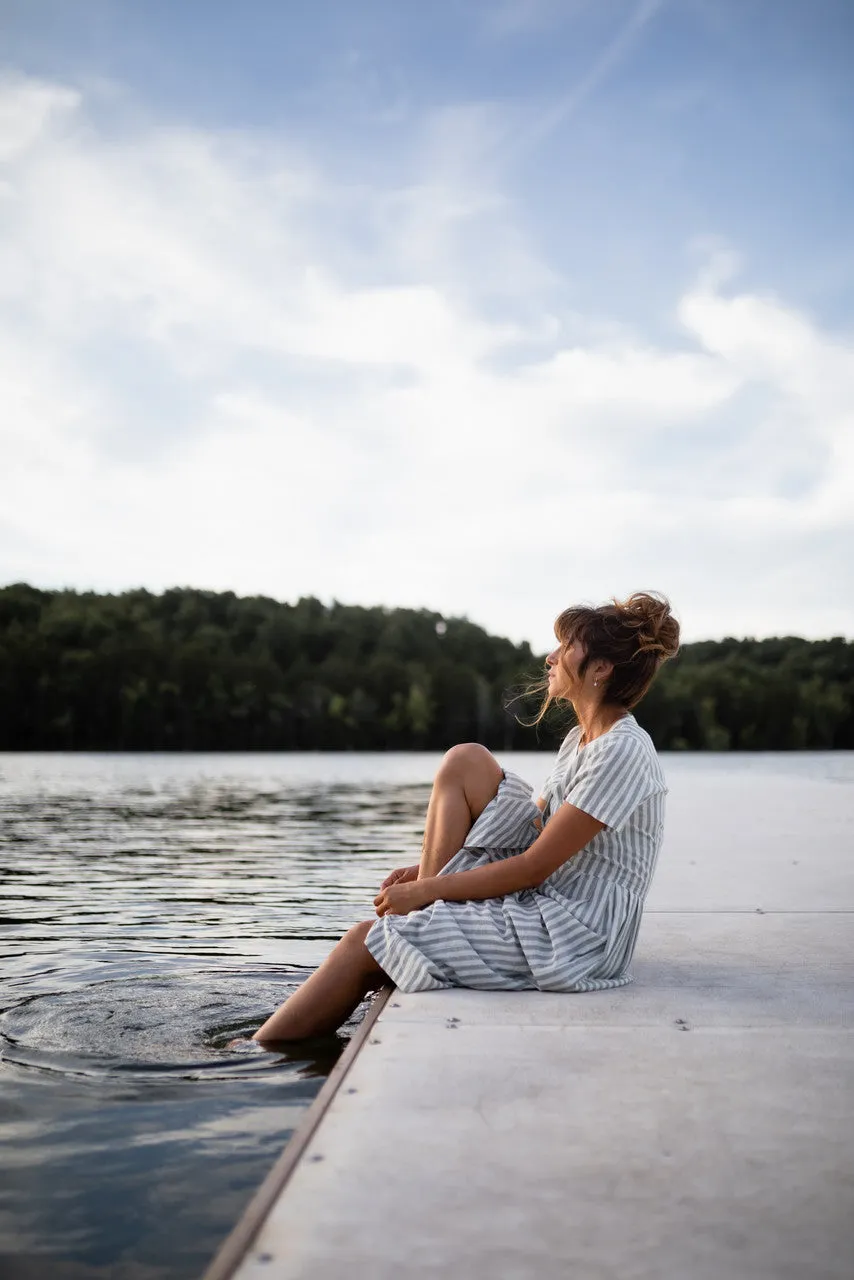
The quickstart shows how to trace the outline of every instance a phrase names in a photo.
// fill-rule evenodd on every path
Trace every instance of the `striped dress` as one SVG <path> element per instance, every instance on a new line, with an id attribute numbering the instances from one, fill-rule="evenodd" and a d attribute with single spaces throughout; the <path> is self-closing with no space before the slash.
<path id="1" fill-rule="evenodd" d="M 439 901 L 405 915 L 386 915 L 374 922 L 365 943 L 378 963 L 404 993 L 457 986 L 489 990 L 591 991 L 620 986 L 632 981 L 628 971 L 639 930 L 644 900 L 653 874 L 662 837 L 666 785 L 652 741 L 630 714 L 582 749 L 578 727 L 566 736 L 543 794 L 545 823 L 565 801 L 604 823 L 603 829 L 580 851 L 535 888 L 485 900 Z M 521 852 L 537 838 L 536 820 L 541 817 L 528 783 L 507 770 L 495 796 L 471 828 L 465 846 L 445 865 L 440 875 L 465 871 Z"/>

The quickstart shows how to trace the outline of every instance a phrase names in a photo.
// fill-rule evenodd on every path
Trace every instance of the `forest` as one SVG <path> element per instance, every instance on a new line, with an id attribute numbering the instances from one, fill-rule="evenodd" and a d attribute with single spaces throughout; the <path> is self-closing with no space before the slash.
<path id="1" fill-rule="evenodd" d="M 543 676 L 543 655 L 487 632 L 470 621 L 423 610 L 327 604 L 309 596 L 293 603 L 178 587 L 156 595 L 140 588 L 116 595 L 44 590 L 16 583 L 0 590 L 0 750 L 9 751 L 368 751 L 443 750 L 457 741 L 476 741 L 500 750 L 551 749 L 571 723 L 565 709 L 555 709 L 537 728 L 530 727 L 539 699 L 527 690 Z M 728 639 L 687 644 L 665 668 L 635 714 L 661 750 L 762 751 L 854 748 L 854 643 L 841 637 L 818 641 L 786 637 L 774 639 Z"/>

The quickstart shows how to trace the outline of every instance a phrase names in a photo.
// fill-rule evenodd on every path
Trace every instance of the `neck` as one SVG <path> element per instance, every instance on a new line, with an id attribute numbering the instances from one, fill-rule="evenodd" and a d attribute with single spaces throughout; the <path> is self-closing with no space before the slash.
<path id="1" fill-rule="evenodd" d="M 574 709 L 581 731 L 581 743 L 587 743 L 609 731 L 615 723 L 628 714 L 626 708 L 600 702 L 589 702 L 581 701 L 573 704 Z"/>

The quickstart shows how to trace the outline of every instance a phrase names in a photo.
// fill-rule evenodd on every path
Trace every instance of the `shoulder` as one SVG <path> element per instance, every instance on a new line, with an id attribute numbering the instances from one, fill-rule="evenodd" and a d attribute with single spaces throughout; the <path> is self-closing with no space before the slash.
<path id="1" fill-rule="evenodd" d="M 652 757 L 658 756 L 651 736 L 638 723 L 634 716 L 630 713 L 614 727 L 619 735 L 617 740 L 626 743 L 626 749 L 637 751 L 642 751 Z"/>
<path id="2" fill-rule="evenodd" d="M 605 734 L 594 740 L 584 751 L 599 759 L 624 762 L 638 765 L 647 762 L 651 768 L 658 769 L 659 765 L 655 747 L 650 736 L 637 722 L 630 713 L 615 725 Z"/>

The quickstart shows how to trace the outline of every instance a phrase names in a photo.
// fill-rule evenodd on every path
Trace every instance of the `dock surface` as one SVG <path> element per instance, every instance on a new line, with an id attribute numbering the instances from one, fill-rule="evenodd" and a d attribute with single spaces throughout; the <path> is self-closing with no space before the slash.
<path id="1" fill-rule="evenodd" d="M 393 991 L 303 1135 L 283 1185 L 271 1189 L 237 1257 L 226 1249 L 210 1273 L 245 1280 L 374 1280 L 445 1277 L 451 1280 L 662 1280 L 719 1280 L 722 1275 L 753 1280 L 849 1280 L 854 1271 L 854 963 L 854 788 L 843 783 L 780 779 L 772 810 L 757 814 L 748 777 L 688 808 L 672 786 L 667 841 L 643 925 L 630 987 L 584 995 L 450 991 L 405 995 Z"/>

